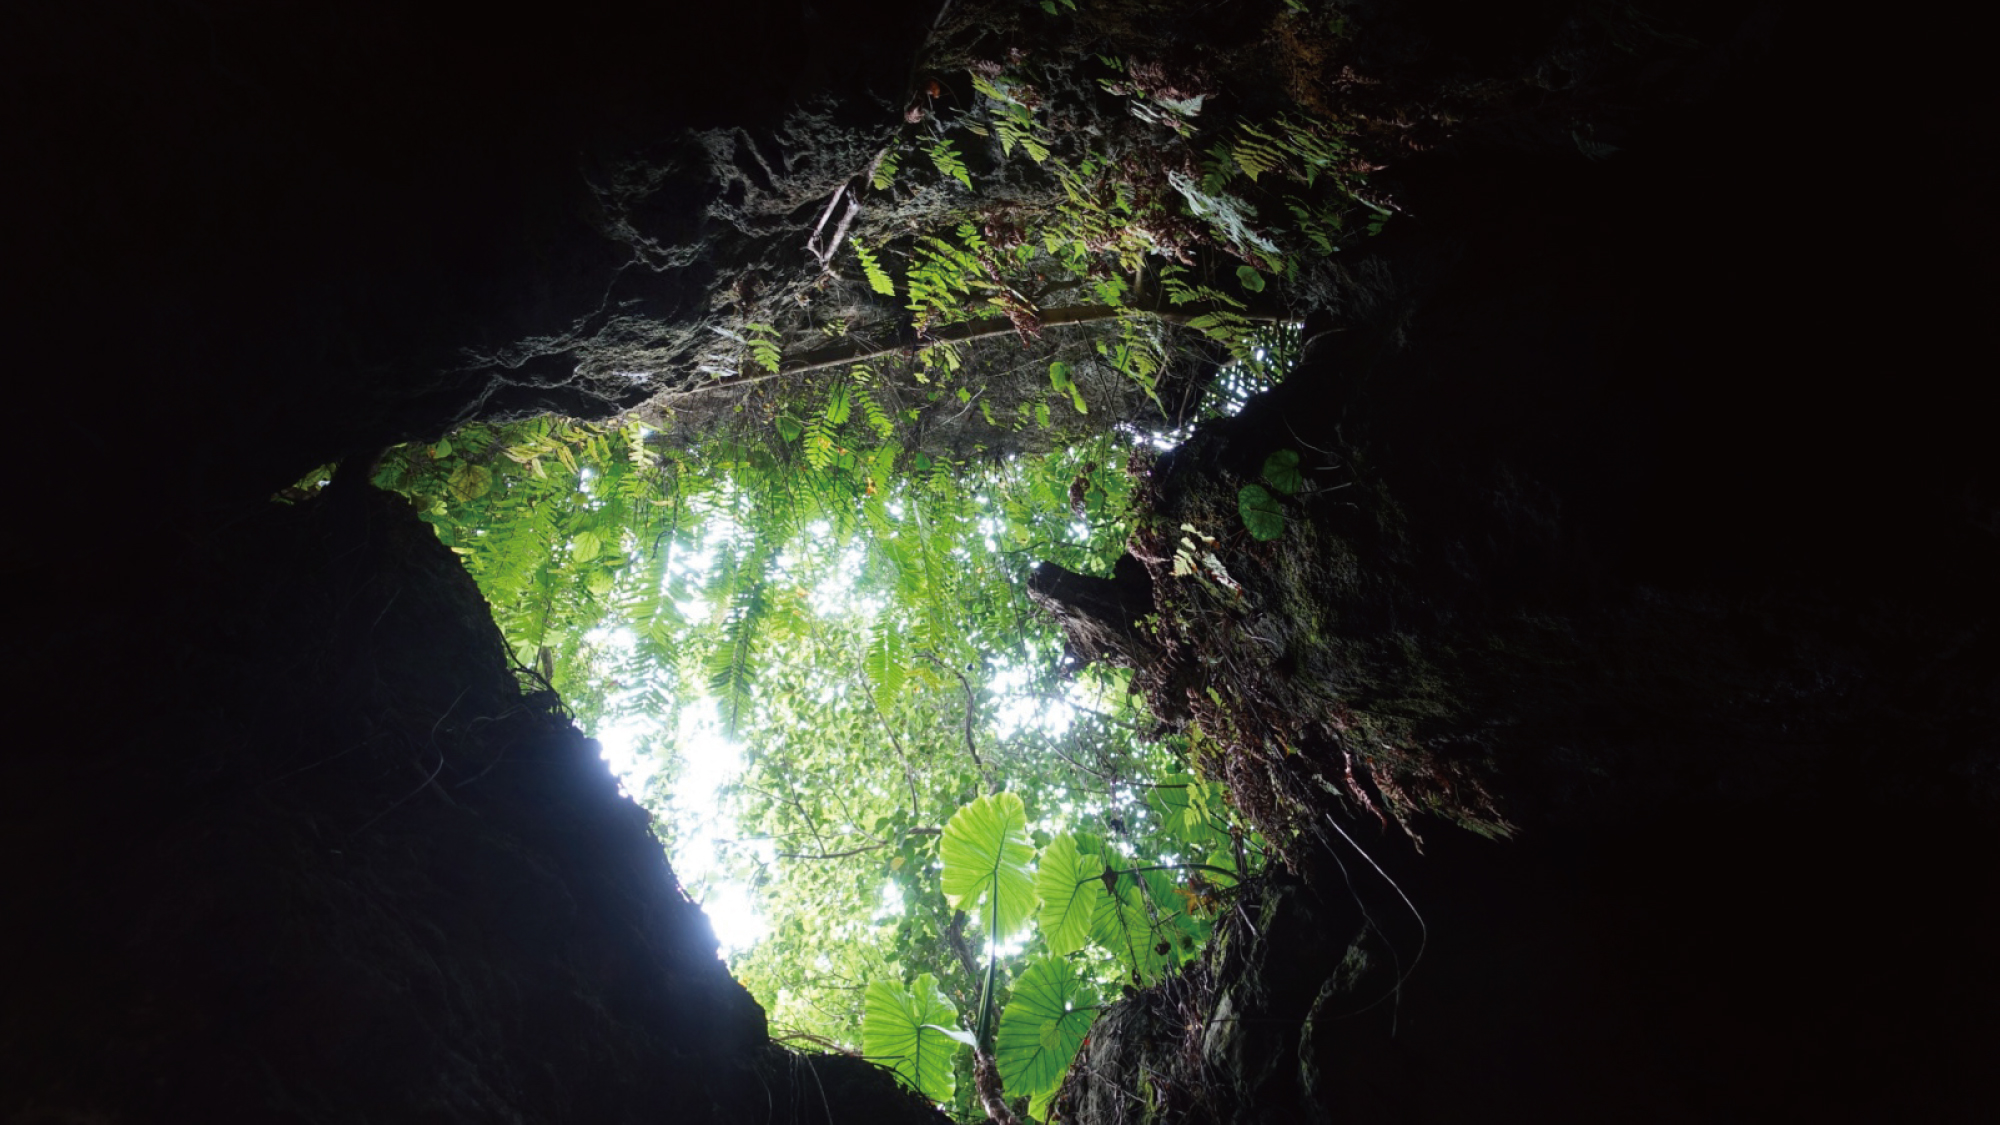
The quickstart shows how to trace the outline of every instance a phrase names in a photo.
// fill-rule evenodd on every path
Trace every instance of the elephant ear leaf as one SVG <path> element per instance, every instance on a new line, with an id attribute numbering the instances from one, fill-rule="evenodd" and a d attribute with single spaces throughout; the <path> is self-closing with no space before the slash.
<path id="1" fill-rule="evenodd" d="M 940 844 L 942 891 L 953 908 L 969 911 L 979 903 L 987 913 L 984 918 L 997 938 L 1004 938 L 1019 930 L 1035 909 L 1035 888 L 1028 869 L 1035 850 L 1029 838 L 1024 807 L 1017 794 L 1001 793 L 980 798 L 961 808 L 945 825 Z"/>
<path id="2" fill-rule="evenodd" d="M 1015 982 L 1008 1004 L 1001 1018 L 995 1044 L 995 1064 L 1007 1093 L 1041 1100 L 1056 1090 L 1096 1016 L 1097 998 L 1078 977 L 1069 962 L 1059 958 L 1045 958 L 1030 965 Z"/>
<path id="3" fill-rule="evenodd" d="M 920 974 L 908 989 L 882 978 L 871 982 L 866 990 L 863 1027 L 863 1051 L 872 1060 L 891 1067 L 902 1081 L 933 1102 L 949 1103 L 955 1095 L 954 1053 L 959 1050 L 958 1037 L 945 1029 L 956 1021 L 956 1011 L 938 988 L 932 975 Z"/>
<path id="4" fill-rule="evenodd" d="M 1066 834 L 1056 838 L 1042 851 L 1034 886 L 1041 901 L 1037 921 L 1050 953 L 1061 956 L 1076 952 L 1089 942 L 1092 920 L 1105 893 L 1101 880 L 1103 864 L 1096 856 L 1082 853 L 1072 836 Z"/>

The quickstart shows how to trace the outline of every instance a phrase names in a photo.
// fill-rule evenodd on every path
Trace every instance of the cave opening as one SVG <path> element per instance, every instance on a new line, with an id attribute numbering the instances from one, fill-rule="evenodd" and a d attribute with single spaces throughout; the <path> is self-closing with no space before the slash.
<path id="1" fill-rule="evenodd" d="M 1973 43 L 1915 15 L 1839 21 L 1785 4 L 1295 0 L 877 3 L 753 0 L 703 9 L 462 18 L 418 5 L 130 4 L 8 12 L 0 49 L 16 205 L 7 212 L 18 456 L 46 476 L 15 493 L 21 720 L 0 789 L 16 987 L 0 1007 L 0 1114 L 11 1120 L 429 1120 L 994 1121 L 1984 1120 L 1996 1036 L 1996 468 L 1977 379 L 1994 290 L 1992 97 Z M 818 997 L 747 993 L 685 885 L 714 813 L 735 806 L 731 877 L 753 879 L 782 852 L 836 856 L 767 911 L 738 977 L 820 974 Z M 696 762 L 619 782 L 601 757 L 625 712 L 676 712 L 636 741 L 714 745 L 736 720 L 742 772 L 713 798 Z M 1202 398 L 1275 350 L 1290 373 L 1191 426 Z M 1020 771 L 1040 763 L 1104 797 L 1033 790 Z"/>

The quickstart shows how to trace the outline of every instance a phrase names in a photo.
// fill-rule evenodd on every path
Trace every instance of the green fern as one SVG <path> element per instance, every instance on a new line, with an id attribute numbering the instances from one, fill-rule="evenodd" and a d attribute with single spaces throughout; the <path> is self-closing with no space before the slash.
<path id="1" fill-rule="evenodd" d="M 950 141 L 944 138 L 936 138 L 927 145 L 927 153 L 940 174 L 959 180 L 968 190 L 973 187 L 969 170 Z"/>
<path id="2" fill-rule="evenodd" d="M 1254 183 L 1261 175 L 1280 167 L 1284 160 L 1284 153 L 1271 145 L 1250 141 L 1239 141 L 1232 149 L 1232 156 L 1236 163 Z"/>
<path id="3" fill-rule="evenodd" d="M 780 335 L 776 328 L 768 324 L 752 323 L 745 326 L 749 336 L 746 341 L 750 349 L 753 361 L 771 373 L 778 372 L 781 364 Z"/>
<path id="4" fill-rule="evenodd" d="M 976 71 L 970 71 L 969 75 L 976 91 L 1003 105 L 1016 105 L 1020 104 L 1010 88 L 994 81 Z"/>
<path id="5" fill-rule="evenodd" d="M 887 190 L 893 183 L 900 166 L 902 155 L 898 148 L 892 146 L 883 152 L 876 165 L 870 180 L 871 186 L 876 190 Z"/>
<path id="6" fill-rule="evenodd" d="M 864 419 L 880 439 L 888 439 L 894 432 L 894 424 L 883 407 L 872 394 L 863 393 L 858 396 L 859 403 Z"/>
<path id="7" fill-rule="evenodd" d="M 967 318 L 966 306 L 975 289 L 984 286 L 984 269 L 976 251 L 986 249 L 985 244 L 967 223 L 958 230 L 962 238 L 969 236 L 972 248 L 961 247 L 931 234 L 919 239 L 906 278 L 906 287 L 909 297 L 907 306 L 917 317 L 919 327 L 934 321 L 948 323 Z"/>
<path id="8" fill-rule="evenodd" d="M 1157 406 L 1160 402 L 1157 391 L 1158 377 L 1166 362 L 1165 347 L 1146 318 L 1128 317 L 1121 321 L 1121 338 L 1115 343 L 1100 341 L 1094 346 L 1103 360 L 1138 386 Z M 1071 396 L 1079 398 L 1078 392 L 1072 387 Z"/>
<path id="9" fill-rule="evenodd" d="M 893 281 L 881 265 L 874 252 L 870 251 L 857 236 L 849 239 L 855 249 L 856 254 L 861 263 L 864 274 L 871 288 L 879 294 L 893 297 L 896 291 Z"/>
<path id="10" fill-rule="evenodd" d="M 1253 182 L 1262 174 L 1281 170 L 1311 187 L 1320 173 L 1334 168 L 1347 152 L 1346 144 L 1323 133 L 1333 127 L 1294 120 L 1287 116 L 1281 116 L 1265 128 L 1246 122 L 1238 123 L 1239 138 L 1228 147 L 1232 158 Z"/>
<path id="11" fill-rule="evenodd" d="M 720 640 L 707 661 L 707 687 L 716 701 L 728 735 L 734 737 L 753 702 L 753 685 L 756 675 L 757 632 L 760 619 L 768 612 L 761 574 L 757 583 L 736 599 L 725 620 Z"/>
<path id="12" fill-rule="evenodd" d="M 806 423 L 804 430 L 804 451 L 809 466 L 817 471 L 825 471 L 834 465 L 839 444 L 839 431 L 850 417 L 852 400 L 849 386 L 844 382 L 833 385 L 819 411 Z"/>
<path id="13" fill-rule="evenodd" d="M 995 119 L 995 129 L 1006 154 L 1011 155 L 1016 146 L 1020 146 L 1035 163 L 1044 163 L 1051 153 L 1048 146 L 1037 134 L 1031 109 L 1016 102 L 1010 101 L 1003 105 L 1001 114 Z"/>

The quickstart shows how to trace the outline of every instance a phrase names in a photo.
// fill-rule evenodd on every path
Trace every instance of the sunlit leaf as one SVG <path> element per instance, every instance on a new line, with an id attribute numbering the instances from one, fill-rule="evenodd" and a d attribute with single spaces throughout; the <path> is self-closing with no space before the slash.
<path id="1" fill-rule="evenodd" d="M 1028 837 L 1024 804 L 1016 794 L 1005 792 L 982 797 L 959 809 L 946 824 L 941 840 L 942 890 L 950 905 L 969 912 L 976 906 L 985 912 L 981 921 L 991 925 L 1002 940 L 1012 935 L 1027 921 L 1035 906 L 1035 888 L 1027 867 L 1035 854 Z"/>
<path id="2" fill-rule="evenodd" d="M 994 1060 L 1007 1093 L 1017 1096 L 1038 1096 L 1056 1090 L 1096 1016 L 1097 997 L 1077 975 L 1071 961 L 1051 956 L 1033 962 L 1016 980 L 996 1034 Z"/>
<path id="3" fill-rule="evenodd" d="M 1226 838 L 1223 823 L 1210 811 L 1206 784 L 1188 773 L 1173 773 L 1164 776 L 1146 792 L 1145 804 L 1159 819 L 1162 827 L 1173 839 L 1206 850 Z"/>
<path id="4" fill-rule="evenodd" d="M 941 1028 L 956 1021 L 956 1011 L 937 986 L 932 974 L 919 974 L 908 990 L 889 980 L 876 978 L 866 988 L 863 1027 L 863 1051 L 870 1059 L 893 1068 L 899 1078 L 934 1102 L 950 1102 L 956 1089 L 952 1059 L 961 1046 Z"/>
<path id="5" fill-rule="evenodd" d="M 906 658 L 906 646 L 902 633 L 886 620 L 878 623 L 875 635 L 863 659 L 863 667 L 874 687 L 876 704 L 885 712 L 891 707 L 901 689 L 907 674 Z"/>
<path id="6" fill-rule="evenodd" d="M 1103 866 L 1096 856 L 1081 853 L 1073 836 L 1065 834 L 1055 838 L 1040 854 L 1035 885 L 1041 904 L 1036 918 L 1045 943 L 1052 954 L 1063 956 L 1079 950 L 1089 941 L 1091 921 L 1105 892 L 1101 880 Z"/>
<path id="7" fill-rule="evenodd" d="M 493 475 L 490 469 L 482 465 L 464 463 L 453 469 L 450 478 L 450 490 L 460 500 L 476 500 L 486 495 L 491 488 L 493 481 Z"/>

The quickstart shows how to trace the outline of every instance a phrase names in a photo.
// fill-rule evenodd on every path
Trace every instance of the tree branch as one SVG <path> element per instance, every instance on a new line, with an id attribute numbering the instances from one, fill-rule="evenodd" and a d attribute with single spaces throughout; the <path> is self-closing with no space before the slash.
<path id="1" fill-rule="evenodd" d="M 804 853 L 782 852 L 775 853 L 778 858 L 813 860 L 827 860 L 845 858 L 882 849 L 890 845 L 886 842 L 879 842 L 842 851 L 826 853 Z"/>
<path id="2" fill-rule="evenodd" d="M 997 781 L 977 750 L 974 734 L 974 720 L 976 703 L 974 689 L 964 674 L 929 651 L 921 651 L 916 654 L 930 661 L 958 678 L 965 692 L 966 702 L 964 725 L 964 735 L 969 754 L 987 786 L 989 793 L 999 792 Z"/>
<path id="3" fill-rule="evenodd" d="M 896 733 L 876 700 L 873 691 L 865 691 L 872 709 L 876 715 L 897 754 L 910 789 L 912 817 L 921 816 L 921 805 L 915 773 L 908 756 Z"/>

